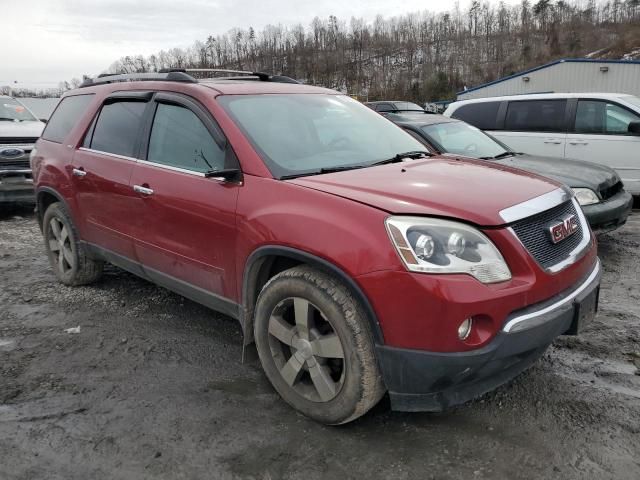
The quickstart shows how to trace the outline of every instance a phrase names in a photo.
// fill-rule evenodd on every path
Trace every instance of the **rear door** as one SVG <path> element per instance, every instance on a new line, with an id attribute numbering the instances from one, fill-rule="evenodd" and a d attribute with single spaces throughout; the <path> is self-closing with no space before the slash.
<path id="1" fill-rule="evenodd" d="M 555 157 L 564 157 L 566 138 L 567 99 L 540 99 L 538 100 L 527 100 L 511 101 L 507 104 L 504 120 L 503 130 L 489 132 L 515 151 L 535 155 Z"/>
<path id="2" fill-rule="evenodd" d="M 236 157 L 210 114 L 193 99 L 178 94 L 158 93 L 154 99 L 149 123 L 145 128 L 142 158 L 135 167 L 128 190 L 136 195 L 135 208 L 128 213 L 140 219 L 135 234 L 135 247 L 137 255 L 147 275 L 157 282 L 193 298 L 194 292 L 235 299 L 235 267 L 236 203 L 241 183 L 206 177 L 206 172 L 228 168 L 239 168 Z M 217 309 L 224 310 L 224 305 L 216 305 Z M 200 299 L 202 303 L 211 304 L 205 300 Z"/>
<path id="3" fill-rule="evenodd" d="M 135 256 L 132 237 L 136 219 L 131 213 L 138 198 L 130 188 L 130 180 L 139 150 L 144 115 L 151 96 L 151 92 L 125 92 L 113 94 L 106 99 L 84 139 L 82 147 L 75 152 L 72 163 L 73 180 L 84 228 L 83 239 L 112 253 L 134 260 Z"/>
<path id="4" fill-rule="evenodd" d="M 628 132 L 629 124 L 633 122 L 640 122 L 640 115 L 620 104 L 610 101 L 595 99 L 581 99 L 577 101 L 572 131 L 568 135 L 566 149 L 566 157 L 579 160 L 585 160 L 605 165 L 617 170 L 627 190 L 636 195 L 640 194 L 640 136 L 634 135 Z"/>

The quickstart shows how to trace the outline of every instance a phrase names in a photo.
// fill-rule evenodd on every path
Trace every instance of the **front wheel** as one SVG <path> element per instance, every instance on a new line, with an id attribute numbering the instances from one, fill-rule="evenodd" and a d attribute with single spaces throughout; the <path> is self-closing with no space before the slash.
<path id="1" fill-rule="evenodd" d="M 307 266 L 300 266 L 285 271 L 275 276 L 264 286 L 257 300 L 254 329 L 257 350 L 265 372 L 274 387 L 286 402 L 310 418 L 326 424 L 343 424 L 360 417 L 376 404 L 384 393 L 384 387 L 376 360 L 370 327 L 363 310 L 344 285 L 329 275 Z"/>

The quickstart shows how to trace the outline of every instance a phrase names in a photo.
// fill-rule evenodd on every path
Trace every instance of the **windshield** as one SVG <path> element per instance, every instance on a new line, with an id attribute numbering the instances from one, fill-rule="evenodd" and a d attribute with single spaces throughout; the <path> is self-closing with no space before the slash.
<path id="1" fill-rule="evenodd" d="M 510 152 L 507 148 L 488 135 L 477 128 L 463 122 L 449 122 L 424 126 L 421 129 L 441 152 L 463 155 L 478 158 L 490 158 Z"/>
<path id="2" fill-rule="evenodd" d="M 414 103 L 408 102 L 394 102 L 394 104 L 397 110 L 408 111 L 413 111 L 417 110 L 420 111 L 424 111 L 424 109 L 418 105 Z"/>
<path id="3" fill-rule="evenodd" d="M 343 95 L 313 94 L 300 94 L 282 95 L 271 94 L 267 95 L 232 95 L 219 97 L 219 101 L 248 137 L 275 177 L 319 173 L 323 169 L 358 166 L 367 166 L 400 153 L 419 150 L 424 151 L 424 146 L 400 128 L 355 100 Z"/>
<path id="4" fill-rule="evenodd" d="M 631 96 L 626 96 L 622 98 L 624 100 L 640 108 L 640 98 L 636 96 Z"/>
<path id="5" fill-rule="evenodd" d="M 0 121 L 38 121 L 21 103 L 14 99 L 9 97 L 0 97 Z"/>

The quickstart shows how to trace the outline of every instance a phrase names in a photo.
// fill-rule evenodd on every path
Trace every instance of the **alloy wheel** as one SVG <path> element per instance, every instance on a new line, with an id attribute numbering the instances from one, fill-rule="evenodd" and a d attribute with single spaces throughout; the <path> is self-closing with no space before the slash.
<path id="1" fill-rule="evenodd" d="M 57 266 L 61 274 L 65 274 L 72 270 L 75 264 L 75 255 L 73 246 L 67 228 L 60 219 L 53 217 L 49 223 L 49 248 L 57 262 Z"/>
<path id="2" fill-rule="evenodd" d="M 328 319 L 315 305 L 302 297 L 290 297 L 279 302 L 271 314 L 268 325 L 270 351 L 276 366 L 287 385 L 306 399 L 316 402 L 329 402 L 337 396 L 344 382 L 345 372 L 345 355 L 341 341 Z"/>

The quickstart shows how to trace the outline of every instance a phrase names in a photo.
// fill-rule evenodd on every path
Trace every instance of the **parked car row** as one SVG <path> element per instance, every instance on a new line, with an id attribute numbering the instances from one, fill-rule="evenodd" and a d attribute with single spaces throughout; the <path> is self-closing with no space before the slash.
<path id="1" fill-rule="evenodd" d="M 627 191 L 635 195 L 640 195 L 640 106 L 640 98 L 632 95 L 612 94 L 583 94 L 538 94 L 468 100 L 454 103 L 447 108 L 444 115 L 462 120 L 484 130 L 516 151 L 536 155 L 593 162 L 613 168 L 619 173 Z"/>
<path id="2" fill-rule="evenodd" d="M 501 162 L 509 157 L 525 163 L 527 159 L 474 130 L 476 147 L 459 146 L 443 134 L 411 134 L 351 98 L 331 90 L 302 85 L 287 78 L 240 71 L 230 78 L 197 80 L 181 69 L 162 73 L 104 76 L 64 95 L 31 154 L 39 221 L 52 270 L 62 283 L 75 286 L 97 281 L 107 261 L 239 320 L 247 348 L 254 343 L 267 378 L 285 401 L 304 414 L 328 425 L 349 422 L 366 413 L 387 391 L 393 409 L 439 411 L 466 401 L 505 383 L 535 362 L 558 335 L 580 333 L 597 311 L 601 270 L 596 243 L 579 202 L 581 188 L 600 189 L 601 184 L 618 185 L 618 178 L 603 169 L 591 183 L 575 184 L 576 191 L 553 180 Z M 458 149 L 492 159 L 478 160 L 439 152 Z M 458 128 L 462 122 L 442 120 L 441 129 Z"/>
<path id="3" fill-rule="evenodd" d="M 633 196 L 624 190 L 622 181 L 613 169 L 599 164 L 574 160 L 530 155 L 516 152 L 502 142 L 467 123 L 440 115 L 434 114 L 430 115 L 406 113 L 402 114 L 397 113 L 387 117 L 423 143 L 431 152 L 470 157 L 498 164 L 517 168 L 550 178 L 571 187 L 593 230 L 599 233 L 617 228 L 625 223 L 633 205 Z"/>

